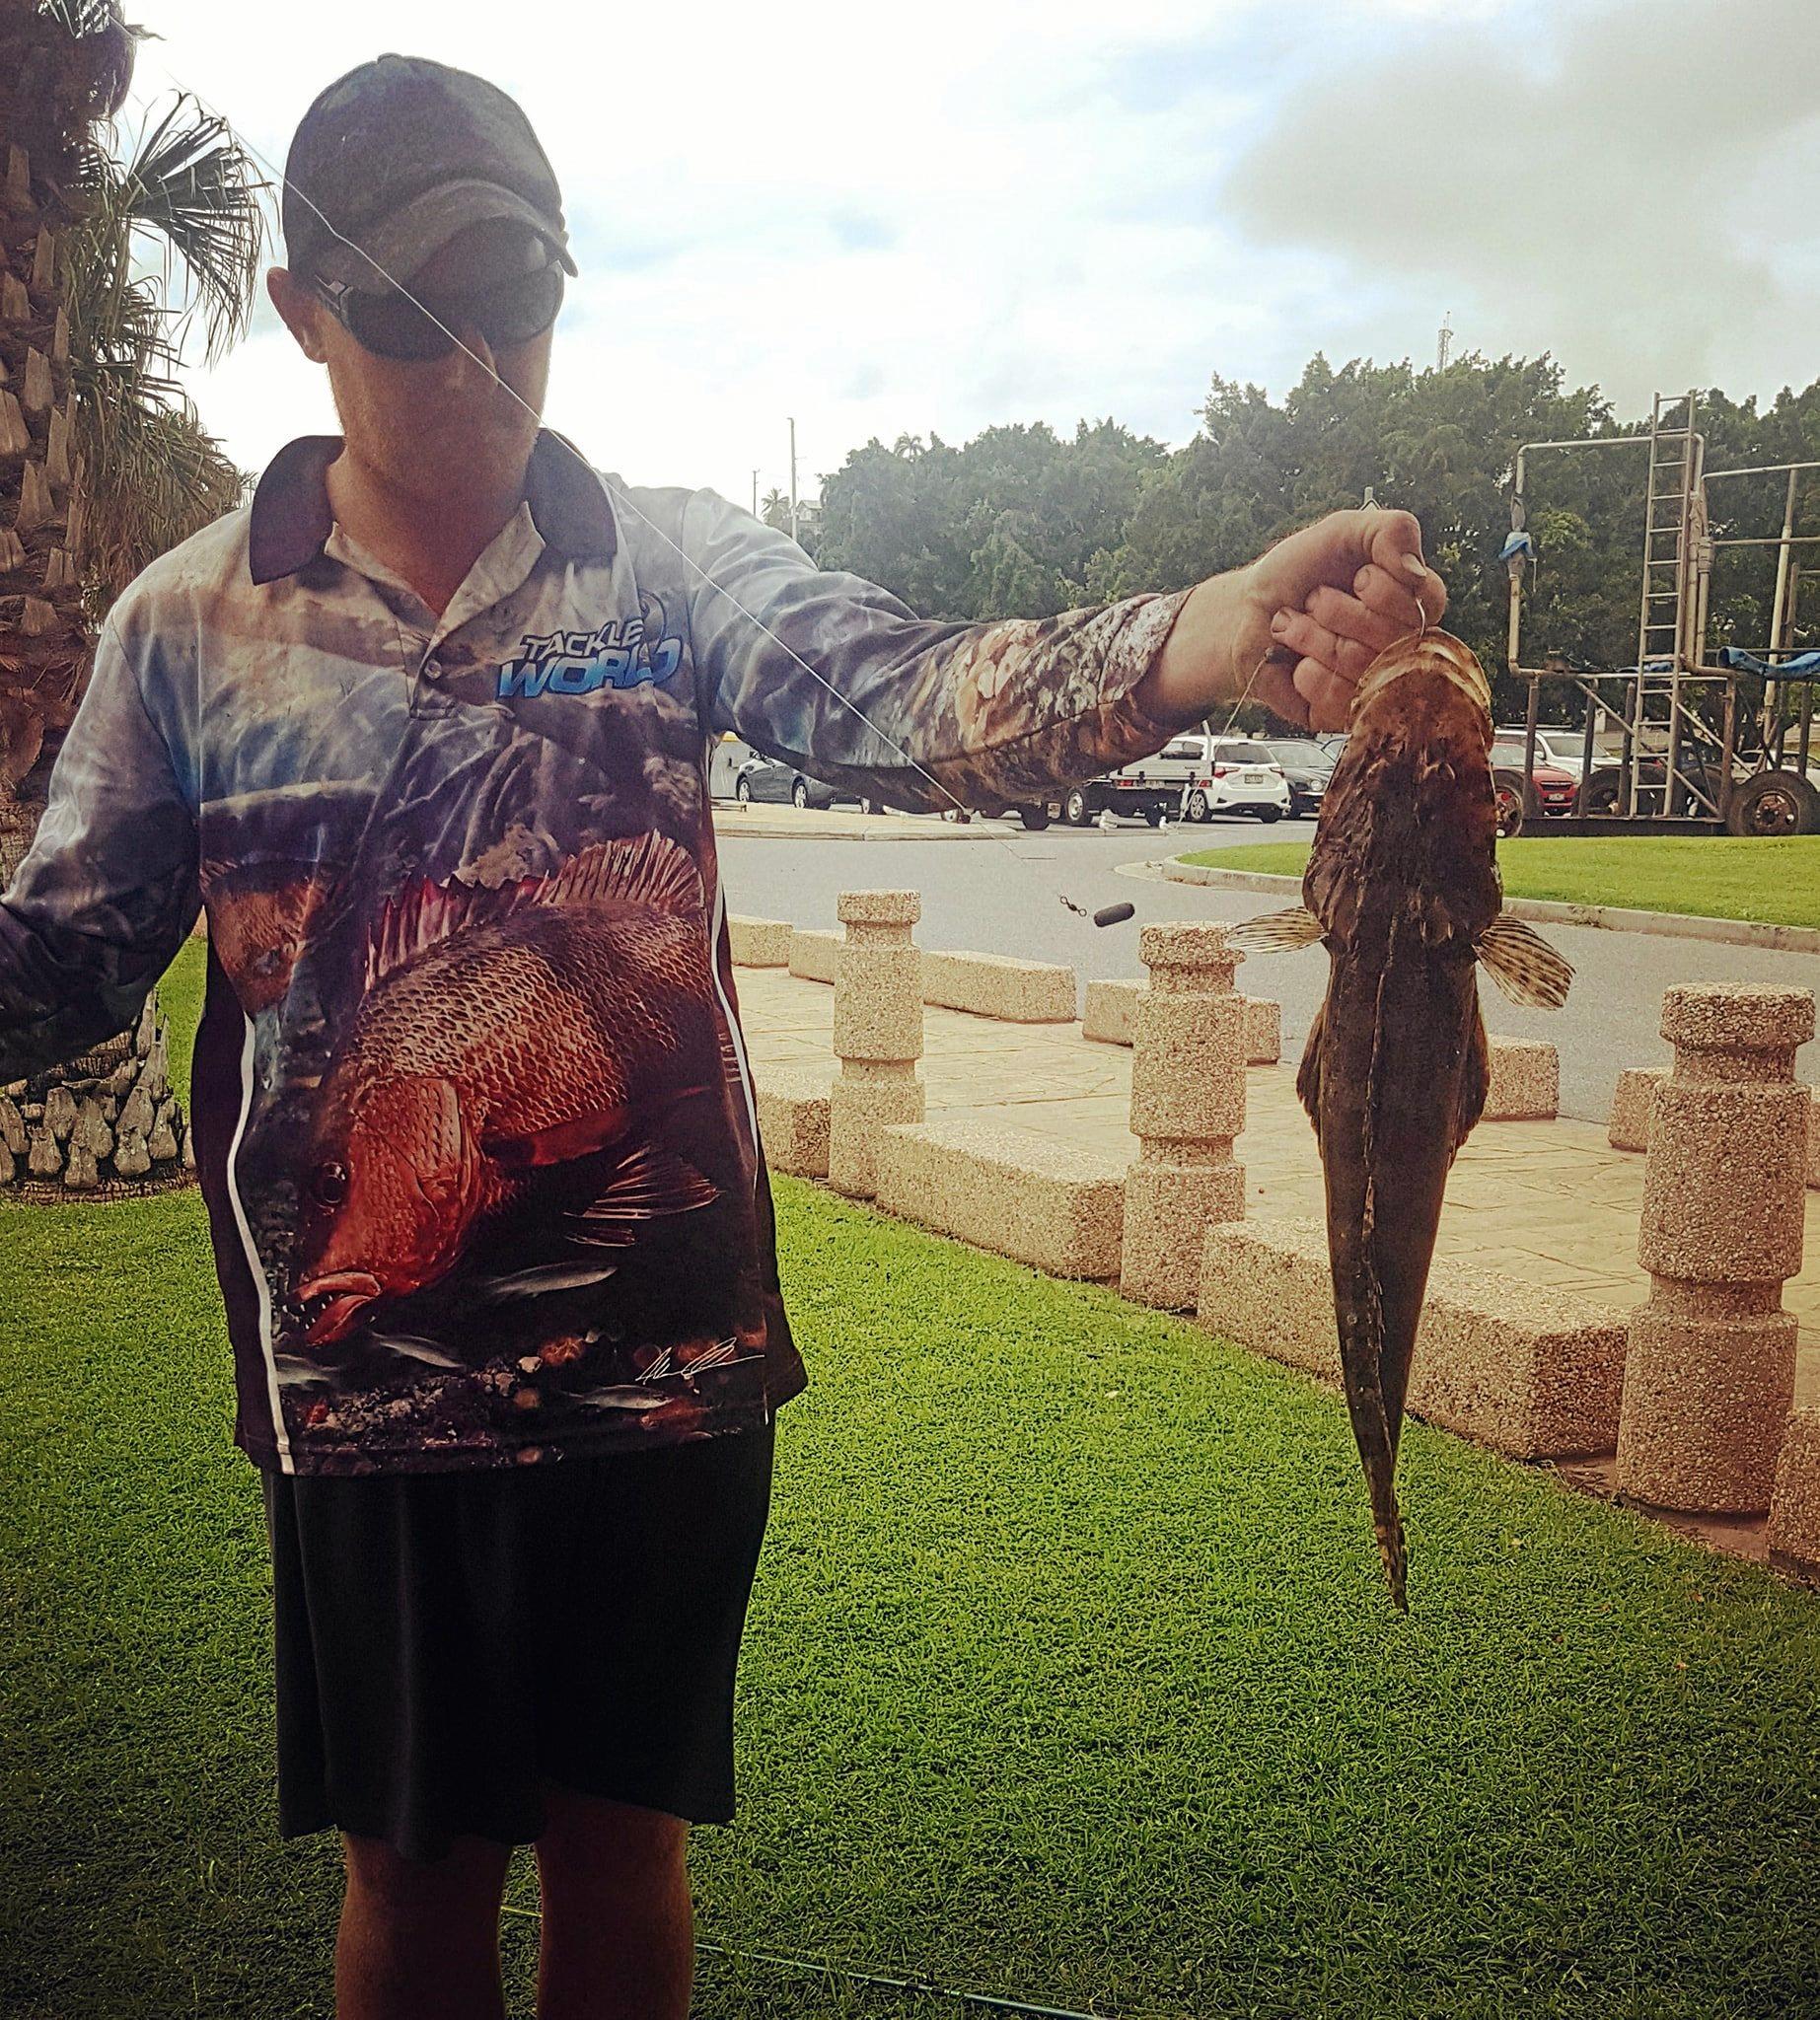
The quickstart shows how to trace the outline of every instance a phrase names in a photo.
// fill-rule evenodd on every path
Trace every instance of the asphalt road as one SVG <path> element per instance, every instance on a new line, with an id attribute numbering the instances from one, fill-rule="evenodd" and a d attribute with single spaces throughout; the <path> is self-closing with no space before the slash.
<path id="1" fill-rule="evenodd" d="M 914 887 L 923 895 L 920 944 L 1070 964 L 1082 979 L 1139 976 L 1138 930 L 1142 922 L 1203 918 L 1237 920 L 1284 903 L 1272 894 L 1179 885 L 1128 874 L 1139 865 L 1185 850 L 1310 837 L 1312 821 L 1282 822 L 1271 828 L 1236 820 L 1157 832 L 1136 822 L 1121 823 L 1112 834 L 1060 826 L 1033 834 L 1012 824 L 990 824 L 999 839 L 938 842 L 722 837 L 720 845 L 730 911 L 834 927 L 837 894 L 846 888 Z M 1820 989 L 1820 957 L 1624 932 L 1539 926 L 1578 971 L 1567 1006 L 1556 1013 L 1514 1007 L 1482 978 L 1486 1023 L 1496 1034 L 1552 1039 L 1561 1052 L 1563 1114 L 1603 1122 L 1621 1069 L 1669 1062 L 1658 1029 L 1663 989 L 1682 981 L 1764 981 Z M 1286 1054 L 1298 1049 L 1325 986 L 1326 962 L 1315 952 L 1252 959 L 1240 972 L 1241 988 L 1282 1003 Z M 1133 920 L 1102 930 L 1064 908 L 1063 895 L 1089 911 L 1128 899 L 1137 906 Z M 1819 1042 L 1797 1054 L 1797 1073 L 1810 1083 L 1820 1079 Z"/>

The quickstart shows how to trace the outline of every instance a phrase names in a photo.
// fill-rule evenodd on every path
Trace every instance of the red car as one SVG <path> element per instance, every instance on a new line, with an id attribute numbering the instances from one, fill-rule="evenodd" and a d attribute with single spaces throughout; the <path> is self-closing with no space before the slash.
<path id="1" fill-rule="evenodd" d="M 1522 783 L 1525 749 L 1522 743 L 1495 742 L 1491 753 L 1498 809 L 1498 831 L 1501 837 L 1518 833 L 1522 825 Z M 1537 811 L 1546 818 L 1564 816 L 1572 813 L 1577 795 L 1577 783 L 1571 774 L 1539 760 L 1530 774 Z"/>

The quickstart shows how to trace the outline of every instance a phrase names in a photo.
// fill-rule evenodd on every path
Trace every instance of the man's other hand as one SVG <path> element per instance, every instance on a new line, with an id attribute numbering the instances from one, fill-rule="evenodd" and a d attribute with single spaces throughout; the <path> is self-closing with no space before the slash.
<path id="1" fill-rule="evenodd" d="M 1241 613 L 1233 657 L 1234 699 L 1263 660 L 1265 664 L 1252 685 L 1252 696 L 1291 722 L 1318 731 L 1345 729 L 1355 684 L 1377 654 L 1413 630 L 1437 624 L 1447 605 L 1446 587 L 1422 559 L 1420 524 L 1407 512 L 1367 508 L 1336 512 L 1280 541 L 1240 574 Z"/>
<path id="2" fill-rule="evenodd" d="M 1421 558 L 1420 523 L 1407 512 L 1370 508 L 1337 512 L 1282 540 L 1251 565 L 1201 582 L 1186 602 L 1159 657 L 1137 691 L 1140 701 L 1157 720 L 1186 724 L 1205 718 L 1248 695 L 1292 724 L 1317 731 L 1344 730 L 1358 678 L 1379 652 L 1413 630 L 1437 624 L 1447 606 L 1446 588 Z"/>

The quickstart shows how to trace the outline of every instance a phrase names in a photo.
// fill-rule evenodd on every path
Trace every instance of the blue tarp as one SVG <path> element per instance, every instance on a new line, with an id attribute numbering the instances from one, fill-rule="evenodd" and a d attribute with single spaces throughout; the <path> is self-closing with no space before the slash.
<path id="1" fill-rule="evenodd" d="M 1767 661 L 1739 648 L 1728 647 L 1719 649 L 1718 662 L 1726 668 L 1745 671 L 1766 677 L 1803 679 L 1820 677 L 1820 651 L 1809 651 L 1789 659 L 1778 662 Z"/>

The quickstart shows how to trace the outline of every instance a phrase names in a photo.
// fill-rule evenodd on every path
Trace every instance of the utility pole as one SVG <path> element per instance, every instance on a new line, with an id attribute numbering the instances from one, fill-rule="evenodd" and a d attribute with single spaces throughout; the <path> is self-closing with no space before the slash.
<path id="1" fill-rule="evenodd" d="M 759 512 L 759 494 L 758 485 L 760 470 L 755 468 L 752 471 L 752 516 L 757 519 Z"/>
<path id="2" fill-rule="evenodd" d="M 1450 322 L 1450 312 L 1446 312 L 1438 333 L 1437 350 L 1437 370 L 1444 371 L 1447 365 L 1454 333 Z"/>
<path id="3" fill-rule="evenodd" d="M 798 516 L 796 435 L 794 417 L 788 417 L 790 485 L 789 499 L 790 517 L 790 536 L 793 541 L 797 537 Z"/>

